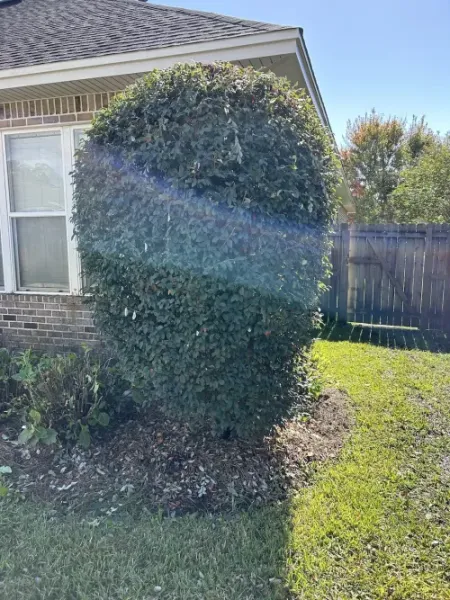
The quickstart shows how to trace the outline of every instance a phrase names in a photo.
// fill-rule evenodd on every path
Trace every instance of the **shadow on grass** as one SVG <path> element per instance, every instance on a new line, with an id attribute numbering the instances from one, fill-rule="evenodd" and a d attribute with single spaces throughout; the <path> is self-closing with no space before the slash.
<path id="1" fill-rule="evenodd" d="M 419 350 L 437 353 L 450 353 L 450 336 L 442 331 L 432 330 L 423 331 L 418 329 L 410 328 L 403 328 L 377 325 L 350 323 L 344 325 L 330 320 L 319 333 L 317 337 L 328 341 L 348 341 L 356 343 L 365 343 L 395 349 Z"/>
<path id="2" fill-rule="evenodd" d="M 94 598 L 98 600 L 155 598 L 194 600 L 201 598 L 220 600 L 243 598 L 250 600 L 282 600 L 285 596 L 282 583 L 285 579 L 289 518 L 286 506 L 268 507 L 223 518 L 189 515 L 168 520 L 152 514 L 140 519 L 131 518 L 99 519 L 93 522 L 75 517 L 48 517 L 44 507 L 34 506 L 26 502 L 3 504 L 0 500 L 0 552 L 2 559 L 0 578 L 0 598 L 24 598 L 44 600 Z"/>

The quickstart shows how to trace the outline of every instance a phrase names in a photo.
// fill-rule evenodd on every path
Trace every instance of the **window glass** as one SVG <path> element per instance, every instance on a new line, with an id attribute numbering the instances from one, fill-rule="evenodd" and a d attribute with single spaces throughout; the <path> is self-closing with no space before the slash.
<path id="1" fill-rule="evenodd" d="M 74 144 L 75 150 L 78 150 L 85 136 L 86 131 L 81 129 L 78 129 L 74 130 Z"/>
<path id="2" fill-rule="evenodd" d="M 6 136 L 6 150 L 11 212 L 39 211 L 61 211 L 65 210 L 61 137 L 58 132 L 46 132 L 37 134 L 18 134 Z"/>
<path id="3" fill-rule="evenodd" d="M 17 272 L 19 289 L 28 289 L 45 288 L 57 291 L 67 291 L 69 287 L 66 227 L 65 217 L 25 217 L 14 219 L 15 231 Z"/>

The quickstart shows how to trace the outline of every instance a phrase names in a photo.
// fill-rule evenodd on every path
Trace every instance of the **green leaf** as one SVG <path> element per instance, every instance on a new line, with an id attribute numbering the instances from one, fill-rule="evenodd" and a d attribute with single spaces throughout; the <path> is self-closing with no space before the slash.
<path id="1" fill-rule="evenodd" d="M 31 421 L 33 421 L 34 424 L 40 424 L 41 420 L 41 415 L 37 410 L 33 409 L 31 409 L 29 413 L 29 417 Z"/>
<path id="2" fill-rule="evenodd" d="M 51 445 L 56 443 L 57 441 L 57 433 L 54 429 L 50 428 L 46 428 L 44 433 L 40 436 L 40 441 L 41 441 L 46 445 Z"/>
<path id="3" fill-rule="evenodd" d="M 104 427 L 106 427 L 108 426 L 110 422 L 110 418 L 107 412 L 100 412 L 97 417 L 97 420 L 100 425 Z"/>
<path id="4" fill-rule="evenodd" d="M 85 449 L 89 449 L 91 442 L 91 437 L 89 429 L 87 426 L 82 426 L 79 436 L 78 441 L 80 445 L 81 446 Z"/>
<path id="5" fill-rule="evenodd" d="M 18 442 L 21 444 L 27 444 L 33 437 L 35 433 L 34 428 L 26 428 L 24 429 L 23 429 L 18 438 Z"/>
<path id="6" fill-rule="evenodd" d="M 6 497 L 9 491 L 9 489 L 5 486 L 0 485 L 0 497 Z"/>

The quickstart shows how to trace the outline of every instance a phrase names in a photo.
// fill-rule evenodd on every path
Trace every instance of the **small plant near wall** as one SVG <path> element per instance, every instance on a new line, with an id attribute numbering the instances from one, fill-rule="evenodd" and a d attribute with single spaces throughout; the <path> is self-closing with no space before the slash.
<path id="1" fill-rule="evenodd" d="M 12 399 L 20 393 L 20 386 L 13 376 L 17 373 L 17 366 L 14 359 L 14 355 L 7 348 L 0 348 L 0 420 L 8 416 L 11 413 Z"/>
<path id="2" fill-rule="evenodd" d="M 6 465 L 0 465 L 0 499 L 8 495 L 9 491 L 9 487 L 7 485 L 6 477 L 12 473 L 12 470 L 10 466 Z"/>
<path id="3" fill-rule="evenodd" d="M 89 447 L 92 433 L 108 426 L 111 420 L 123 406 L 126 389 L 125 383 L 111 360 L 103 359 L 86 347 L 80 354 L 72 353 L 53 356 L 39 355 L 30 350 L 14 355 L 3 353 L 3 366 L 10 378 L 4 377 L 3 386 L 14 390 L 4 402 L 3 418 L 20 418 L 24 424 L 18 439 L 20 443 L 30 445 L 43 444 L 50 445 L 60 442 L 66 444 L 78 444 L 85 448 Z"/>
<path id="4" fill-rule="evenodd" d="M 154 71 L 120 95 L 93 122 L 76 162 L 74 225 L 97 325 L 114 346 L 129 380 L 139 390 L 144 403 L 155 403 L 165 412 L 198 424 L 208 422 L 222 435 L 250 435 L 264 433 L 283 418 L 308 390 L 305 353 L 310 345 L 320 291 L 327 272 L 327 232 L 333 213 L 337 172 L 333 149 L 308 97 L 274 75 L 227 64 L 190 64 Z"/>

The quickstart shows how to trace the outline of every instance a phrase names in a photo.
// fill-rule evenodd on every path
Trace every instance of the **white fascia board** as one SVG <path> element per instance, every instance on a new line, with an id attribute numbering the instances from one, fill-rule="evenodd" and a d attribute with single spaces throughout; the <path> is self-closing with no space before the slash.
<path id="1" fill-rule="evenodd" d="M 300 30 L 293 28 L 279 31 L 255 34 L 196 44 L 188 44 L 144 51 L 122 53 L 77 60 L 43 64 L 0 71 L 0 89 L 18 88 L 26 86 L 40 85 L 85 79 L 140 73 L 156 68 L 163 68 L 178 62 L 186 62 L 191 61 L 208 62 L 221 60 L 233 61 L 285 54 L 294 53 Z"/>
<path id="2" fill-rule="evenodd" d="M 323 125 L 328 130 L 337 155 L 339 158 L 339 149 L 331 127 L 324 103 L 314 75 L 303 38 L 300 34 L 298 38 L 296 54 L 308 92 L 314 104 L 317 113 Z M 353 201 L 351 192 L 345 176 L 341 160 L 339 159 L 342 177 L 342 181 L 338 188 L 338 193 L 341 197 L 343 206 L 348 213 L 353 209 Z"/>
<path id="3" fill-rule="evenodd" d="M 324 104 L 316 83 L 307 58 L 307 52 L 302 38 L 299 34 L 297 41 L 296 54 L 307 90 L 312 100 L 318 115 L 323 125 L 331 130 L 331 128 Z"/>

